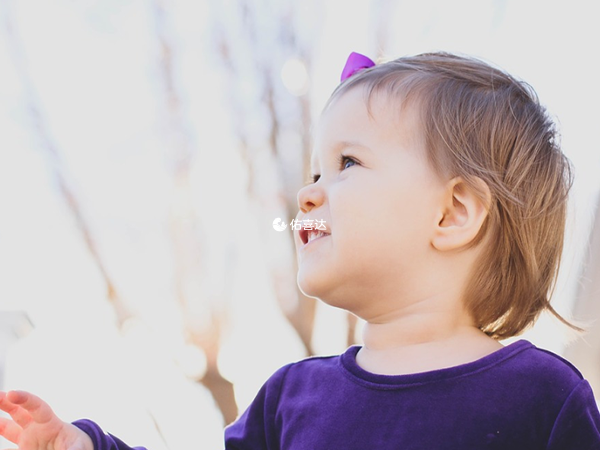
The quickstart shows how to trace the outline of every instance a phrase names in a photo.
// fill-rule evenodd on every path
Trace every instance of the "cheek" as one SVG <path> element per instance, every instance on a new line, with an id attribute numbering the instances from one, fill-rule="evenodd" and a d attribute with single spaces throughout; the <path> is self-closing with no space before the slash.
<path id="1" fill-rule="evenodd" d="M 371 263 L 373 258 L 380 258 L 391 262 L 424 249 L 429 245 L 428 238 L 435 211 L 426 183 L 420 183 L 416 180 L 411 180 L 407 175 L 403 178 L 382 177 L 378 180 L 373 179 L 353 186 L 338 192 L 332 191 L 330 198 L 330 205 L 332 217 L 336 222 L 332 224 L 335 236 L 334 242 L 340 246 L 338 250 L 344 252 L 344 257 L 362 259 L 364 263 Z M 342 243 L 350 243 L 342 247 Z"/>
<path id="2" fill-rule="evenodd" d="M 389 224 L 398 219 L 396 212 L 390 205 L 390 197 L 382 195 L 381 191 L 372 181 L 368 184 L 363 183 L 349 184 L 342 189 L 330 192 L 330 207 L 332 220 L 333 238 L 333 250 L 341 256 L 345 264 L 363 264 L 371 260 L 371 253 L 380 251 L 389 237 L 387 231 L 382 235 L 382 230 L 390 229 Z"/>

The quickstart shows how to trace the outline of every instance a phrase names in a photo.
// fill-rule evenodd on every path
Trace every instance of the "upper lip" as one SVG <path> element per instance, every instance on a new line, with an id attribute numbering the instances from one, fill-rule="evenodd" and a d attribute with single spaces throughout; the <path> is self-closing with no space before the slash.
<path id="1" fill-rule="evenodd" d="M 329 230 L 327 229 L 317 229 L 315 226 L 311 229 L 305 229 L 303 226 L 299 231 L 299 237 L 303 244 L 305 244 L 308 242 L 308 238 L 309 232 L 313 231 L 316 232 L 321 232 L 324 234 L 329 235 L 331 234 Z"/>

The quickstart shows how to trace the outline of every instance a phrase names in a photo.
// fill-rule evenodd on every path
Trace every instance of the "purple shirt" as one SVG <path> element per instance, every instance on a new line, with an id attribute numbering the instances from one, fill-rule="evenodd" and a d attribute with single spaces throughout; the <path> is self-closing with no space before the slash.
<path id="1" fill-rule="evenodd" d="M 386 449 L 419 450 L 446 449 L 469 450 L 495 449 L 526 450 L 600 449 L 600 415 L 590 386 L 577 369 L 558 355 L 536 347 L 526 340 L 520 340 L 478 360 L 457 366 L 420 373 L 390 376 L 373 374 L 358 367 L 355 357 L 360 347 L 350 347 L 343 355 L 311 358 L 282 367 L 265 383 L 250 406 L 239 419 L 225 430 L 225 446 L 227 450 L 359 450 Z M 127 446 L 102 433 L 94 438 L 96 450 L 130 450 Z"/>
<path id="2" fill-rule="evenodd" d="M 569 362 L 550 352 L 537 348 L 525 340 L 520 340 L 476 361 L 448 368 L 413 374 L 391 376 L 374 374 L 361 369 L 355 361 L 360 347 L 351 347 L 341 356 L 312 358 L 280 368 L 264 385 L 251 405 L 237 421 L 225 430 L 226 450 L 318 450 L 362 450 L 385 449 L 420 450 L 458 449 L 463 450 L 501 449 L 505 450 L 568 449 L 587 450 L 600 448 L 600 415 L 589 384 Z"/>
<path id="3" fill-rule="evenodd" d="M 93 442 L 94 450 L 146 450 L 146 447 L 130 447 L 115 436 L 106 433 L 94 422 L 88 419 L 81 419 L 73 422 L 73 424 L 89 435 Z"/>

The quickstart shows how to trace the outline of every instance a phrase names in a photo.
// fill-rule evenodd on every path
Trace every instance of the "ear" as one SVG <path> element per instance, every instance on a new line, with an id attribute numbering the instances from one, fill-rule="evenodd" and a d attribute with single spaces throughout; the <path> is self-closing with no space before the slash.
<path id="1" fill-rule="evenodd" d="M 459 176 L 449 181 L 442 202 L 431 244 L 440 251 L 446 251 L 463 248 L 473 241 L 479 232 L 487 216 L 491 202 L 491 194 L 488 186 L 480 177 L 474 180 L 480 192 L 484 193 L 485 197 L 484 201 L 476 194 L 475 189 L 470 186 Z"/>

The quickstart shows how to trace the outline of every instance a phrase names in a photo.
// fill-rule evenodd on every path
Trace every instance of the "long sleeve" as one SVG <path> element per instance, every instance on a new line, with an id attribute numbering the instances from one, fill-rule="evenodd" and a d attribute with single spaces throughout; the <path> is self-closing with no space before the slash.
<path id="1" fill-rule="evenodd" d="M 577 449 L 578 450 L 596 450 L 600 449 L 600 416 L 592 390 L 588 382 L 583 378 L 573 390 L 565 402 L 557 418 L 551 433 L 547 448 L 547 450 Z"/>
<path id="2" fill-rule="evenodd" d="M 126 444 L 116 437 L 103 431 L 98 424 L 88 419 L 82 419 L 71 423 L 76 426 L 90 436 L 94 445 L 94 450 L 148 450 L 144 447 L 131 447 Z"/>
<path id="3" fill-rule="evenodd" d="M 282 383 L 290 366 L 289 364 L 276 371 L 262 387 L 253 401 L 239 419 L 225 429 L 225 450 L 280 450 L 280 432 L 277 420 L 277 410 Z"/>

